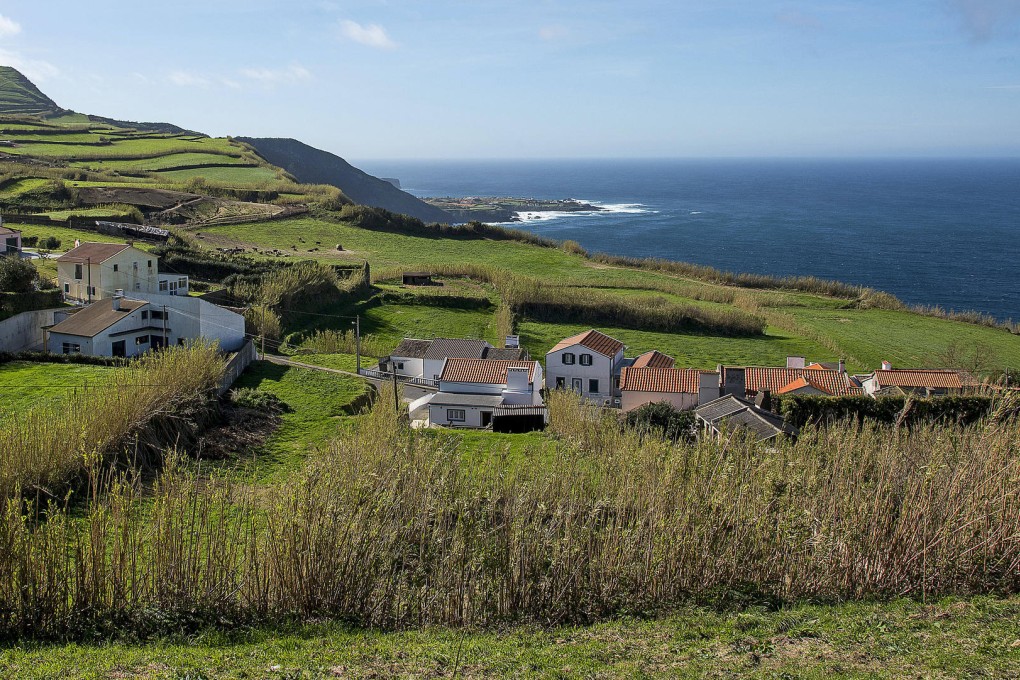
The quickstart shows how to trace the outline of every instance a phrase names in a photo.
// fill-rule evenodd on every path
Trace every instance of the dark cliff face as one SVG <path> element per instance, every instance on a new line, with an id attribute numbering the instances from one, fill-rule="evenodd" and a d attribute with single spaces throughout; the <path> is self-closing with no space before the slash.
<path id="1" fill-rule="evenodd" d="M 327 184 L 338 187 L 354 202 L 412 216 L 427 222 L 452 223 L 456 221 L 450 214 L 398 189 L 391 183 L 363 172 L 338 156 L 315 148 L 293 139 L 236 137 L 237 140 L 251 145 L 266 161 L 284 169 L 302 183 Z"/>

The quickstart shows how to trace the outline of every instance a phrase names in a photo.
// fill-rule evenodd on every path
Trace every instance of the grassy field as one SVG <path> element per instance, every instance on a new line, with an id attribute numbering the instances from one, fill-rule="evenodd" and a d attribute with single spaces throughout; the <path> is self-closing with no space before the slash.
<path id="1" fill-rule="evenodd" d="M 290 410 L 282 415 L 282 424 L 271 436 L 259 452 L 243 452 L 257 454 L 254 459 L 259 476 L 268 481 L 299 467 L 307 455 L 325 446 L 336 437 L 344 416 L 351 414 L 352 403 L 364 394 L 367 388 L 364 381 L 350 377 L 307 369 L 289 367 L 258 361 L 253 364 L 234 385 L 234 389 L 246 387 L 255 388 L 272 393 L 286 403 Z"/>
<path id="2" fill-rule="evenodd" d="M 72 163 L 73 166 L 112 170 L 151 171 L 168 169 L 188 165 L 206 165 L 243 164 L 253 162 L 239 155 L 233 156 L 221 154 L 190 152 L 144 159 L 126 160 L 107 160 Z"/>
<path id="3" fill-rule="evenodd" d="M 269 181 L 275 181 L 278 177 L 277 171 L 272 168 L 264 167 L 208 167 L 183 170 L 170 170 L 158 172 L 160 177 L 183 182 L 196 177 L 201 177 L 214 181 L 230 183 L 235 183 L 239 185 L 252 184 Z"/>
<path id="4" fill-rule="evenodd" d="M 210 631 L 145 643 L 113 642 L 93 646 L 32 644 L 0 648 L 0 673 L 6 677 L 79 679 L 106 678 L 230 678 L 529 677 L 534 678 L 619 677 L 876 678 L 1016 677 L 1020 671 L 1020 602 L 1016 599 L 973 598 L 969 600 L 947 599 L 927 604 L 905 599 L 884 604 L 798 605 L 776 611 L 759 607 L 725 610 L 691 606 L 669 615 L 646 620 L 627 619 L 585 627 L 521 628 L 490 632 L 463 632 L 440 629 L 388 633 L 327 624 L 223 632 Z"/>
<path id="5" fill-rule="evenodd" d="M 18 361 L 0 365 L 0 412 L 17 413 L 41 403 L 52 403 L 64 400 L 72 397 L 76 388 L 103 384 L 112 372 L 119 369 L 112 367 L 71 364 L 39 363 Z"/>

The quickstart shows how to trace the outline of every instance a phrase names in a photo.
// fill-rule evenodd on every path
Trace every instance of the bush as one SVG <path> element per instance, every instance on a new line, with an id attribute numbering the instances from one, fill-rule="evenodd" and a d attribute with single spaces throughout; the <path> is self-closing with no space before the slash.
<path id="1" fill-rule="evenodd" d="M 34 291 L 38 275 L 36 268 L 30 261 L 16 256 L 0 256 L 0 292 L 21 293 L 30 293 Z"/>
<path id="2" fill-rule="evenodd" d="M 645 404 L 625 414 L 623 420 L 626 426 L 637 431 L 642 434 L 650 434 L 675 443 L 682 441 L 687 442 L 694 441 L 696 434 L 696 420 L 692 411 L 685 411 L 677 409 L 667 402 L 657 402 Z"/>
<path id="3" fill-rule="evenodd" d="M 47 237 L 41 242 L 40 247 L 45 250 L 54 250 L 60 248 L 62 241 L 58 238 L 52 235 Z"/>
<path id="4" fill-rule="evenodd" d="M 275 394 L 254 388 L 240 388 L 230 391 L 230 402 L 237 406 L 274 414 L 278 414 L 290 411 L 290 407 Z"/>
<path id="5" fill-rule="evenodd" d="M 932 398 L 882 397 L 875 399 L 865 396 L 831 397 L 821 396 L 781 395 L 773 398 L 778 401 L 777 410 L 789 424 L 801 428 L 808 424 L 823 425 L 849 420 L 861 423 L 868 421 L 886 424 L 898 423 L 909 426 L 919 425 L 948 424 L 969 425 L 988 415 L 993 406 L 993 397 L 978 395 L 930 397 Z"/>

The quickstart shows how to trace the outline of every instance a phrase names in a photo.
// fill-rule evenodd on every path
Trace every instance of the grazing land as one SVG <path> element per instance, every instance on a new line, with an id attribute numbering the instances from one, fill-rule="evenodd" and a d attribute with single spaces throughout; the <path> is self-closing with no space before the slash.
<path id="1" fill-rule="evenodd" d="M 102 366 L 16 361 L 0 365 L 0 411 L 8 414 L 22 413 L 32 407 L 59 403 L 75 397 L 75 391 L 81 392 L 88 387 L 94 388 L 109 383 L 112 374 L 117 368 Z"/>

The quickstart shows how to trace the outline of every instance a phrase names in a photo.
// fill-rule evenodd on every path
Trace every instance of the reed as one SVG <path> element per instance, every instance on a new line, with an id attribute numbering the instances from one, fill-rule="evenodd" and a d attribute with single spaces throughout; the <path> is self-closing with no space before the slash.
<path id="1" fill-rule="evenodd" d="M 1015 419 L 991 420 L 973 428 L 939 427 L 908 433 L 892 427 L 842 425 L 805 431 L 797 442 L 765 448 L 741 437 L 677 445 L 620 428 L 616 418 L 558 392 L 550 398 L 554 438 L 524 451 L 521 456 L 462 454 L 457 436 L 413 431 L 401 424 L 389 400 L 379 400 L 351 433 L 334 442 L 299 474 L 266 494 L 170 466 L 140 510 L 138 482 L 122 477 L 95 495 L 81 518 L 74 521 L 63 511 L 9 500 L 0 521 L 0 605 L 0 634 L 12 637 L 74 636 L 77 631 L 124 627 L 142 631 L 230 622 L 329 617 L 371 626 L 496 625 L 516 621 L 548 623 L 593 621 L 624 612 L 649 612 L 738 590 L 786 601 L 799 598 L 832 599 L 1018 592 L 1020 555 L 1020 430 Z"/>

